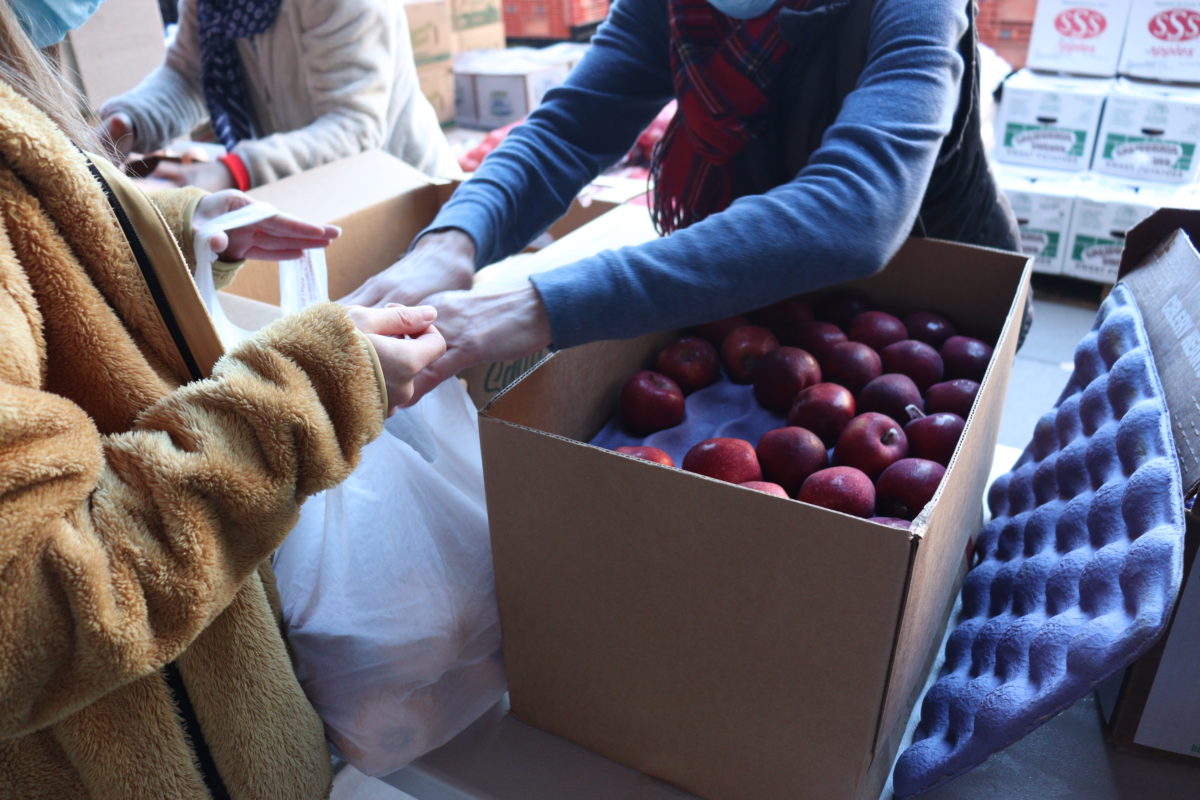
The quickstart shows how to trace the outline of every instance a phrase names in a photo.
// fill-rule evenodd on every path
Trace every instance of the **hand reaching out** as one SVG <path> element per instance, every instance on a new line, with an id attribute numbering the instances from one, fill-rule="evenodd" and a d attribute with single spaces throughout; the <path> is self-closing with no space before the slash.
<path id="1" fill-rule="evenodd" d="M 416 376 L 410 405 L 444 380 L 477 363 L 517 359 L 534 353 L 550 345 L 552 335 L 548 316 L 533 284 L 526 281 L 522 286 L 496 291 L 452 291 L 429 297 L 427 302 L 438 309 L 439 325 L 446 342 L 446 354 Z"/>
<path id="2" fill-rule="evenodd" d="M 247 258 L 278 261 L 300 258 L 303 250 L 325 247 L 342 232 L 336 227 L 311 223 L 283 214 L 278 214 L 262 221 L 216 234 L 210 238 L 209 244 L 222 261 L 239 261 Z M 212 219 L 251 204 L 254 200 L 240 191 L 228 190 L 208 195 L 201 200 L 192 219 L 193 228 L 198 229 Z"/>
<path id="3" fill-rule="evenodd" d="M 409 305 L 421 302 L 434 293 L 469 288 L 473 279 L 475 263 L 475 245 L 468 235 L 456 229 L 430 233 L 420 238 L 411 252 L 390 267 L 369 279 L 356 290 L 342 299 L 342 303 L 375 306 L 391 302 Z"/>

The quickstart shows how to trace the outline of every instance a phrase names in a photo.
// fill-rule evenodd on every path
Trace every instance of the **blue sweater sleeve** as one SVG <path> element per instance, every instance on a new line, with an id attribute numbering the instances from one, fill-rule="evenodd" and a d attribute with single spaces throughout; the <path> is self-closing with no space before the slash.
<path id="1" fill-rule="evenodd" d="M 874 274 L 893 255 L 912 227 L 942 140 L 951 128 L 963 66 L 956 46 L 967 29 L 966 0 L 877 0 L 871 21 L 867 60 L 863 73 L 807 166 L 791 181 L 764 194 L 740 198 L 726 210 L 664 239 L 601 254 L 532 277 L 549 315 L 554 345 L 561 347 L 698 323 L 757 307 L 790 295 Z M 561 159 L 565 145 L 550 142 L 554 129 L 543 124 L 519 143 L 518 153 L 550 152 L 522 174 L 512 155 L 488 174 L 488 192 L 504 200 L 488 202 L 476 191 L 470 214 L 457 214 L 453 204 L 435 224 L 461 227 L 481 243 L 488 258 L 507 249 L 493 243 L 508 226 L 528 228 L 519 218 L 545 208 L 541 191 L 555 194 L 555 209 L 563 209 L 579 183 L 549 187 L 562 174 L 582 175 L 586 170 L 558 165 L 548 174 L 536 174 L 547 160 Z M 653 49 L 655 70 L 636 68 L 629 59 L 650 57 L 647 47 L 627 42 L 623 52 L 606 51 L 611 66 L 593 59 L 592 70 L 578 77 L 571 100 L 554 109 L 557 123 L 585 132 L 611 125 L 616 104 L 610 94 L 627 95 L 666 67 L 665 44 Z M 666 35 L 664 0 L 620 0 L 626 25 L 616 26 L 624 36 Z M 602 159 L 575 155 L 571 158 L 596 164 Z M 571 113 L 573 123 L 557 117 Z"/>
<path id="2" fill-rule="evenodd" d="M 548 92 L 542 104 L 488 156 L 473 177 L 459 188 L 428 229 L 455 227 L 466 231 L 476 243 L 478 268 L 520 251 L 564 213 L 582 188 L 626 154 L 642 130 L 674 95 L 668 61 L 668 33 L 665 0 L 616 0 L 608 17 L 593 38 L 591 47 L 564 84 Z"/>

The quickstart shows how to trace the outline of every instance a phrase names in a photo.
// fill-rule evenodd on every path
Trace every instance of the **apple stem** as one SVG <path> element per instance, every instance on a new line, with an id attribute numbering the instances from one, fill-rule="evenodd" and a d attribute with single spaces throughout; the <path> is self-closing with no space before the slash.
<path id="1" fill-rule="evenodd" d="M 890 426 L 885 433 L 879 438 L 883 445 L 892 445 L 899 437 L 900 433 L 898 429 Z"/>
<path id="2" fill-rule="evenodd" d="M 905 409 L 911 420 L 913 420 L 927 416 L 924 412 L 916 406 L 912 404 L 907 404 Z"/>

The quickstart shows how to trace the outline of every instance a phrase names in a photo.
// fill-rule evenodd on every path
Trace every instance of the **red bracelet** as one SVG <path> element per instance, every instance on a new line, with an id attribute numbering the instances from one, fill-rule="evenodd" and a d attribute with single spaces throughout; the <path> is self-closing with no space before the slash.
<path id="1" fill-rule="evenodd" d="M 220 156 L 218 160 L 228 169 L 234 181 L 236 188 L 241 191 L 247 191 L 250 187 L 250 178 L 248 170 L 246 166 L 240 157 L 233 153 L 229 153 Z"/>

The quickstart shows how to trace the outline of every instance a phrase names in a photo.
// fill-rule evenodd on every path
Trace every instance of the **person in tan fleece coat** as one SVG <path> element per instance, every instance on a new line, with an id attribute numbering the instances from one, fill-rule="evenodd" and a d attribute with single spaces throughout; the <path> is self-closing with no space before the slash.
<path id="1" fill-rule="evenodd" d="M 157 282 L 143 267 L 148 245 L 104 192 L 104 183 L 132 198 L 137 191 L 109 167 L 94 173 L 77 143 L 88 131 L 70 118 L 70 102 L 48 103 L 46 64 L 0 0 L 0 799 L 203 800 L 210 798 L 306 800 L 328 796 L 331 766 L 321 724 L 294 677 L 281 631 L 268 560 L 295 521 L 303 499 L 347 477 L 363 445 L 379 433 L 387 410 L 411 395 L 411 377 L 444 347 L 420 309 L 345 309 L 328 303 L 280 320 L 223 356 L 193 346 L 216 338 L 180 255 L 174 302 L 161 302 L 172 273 Z M 205 210 L 204 195 L 193 188 L 154 195 L 164 228 L 186 243 L 192 214 Z"/>

